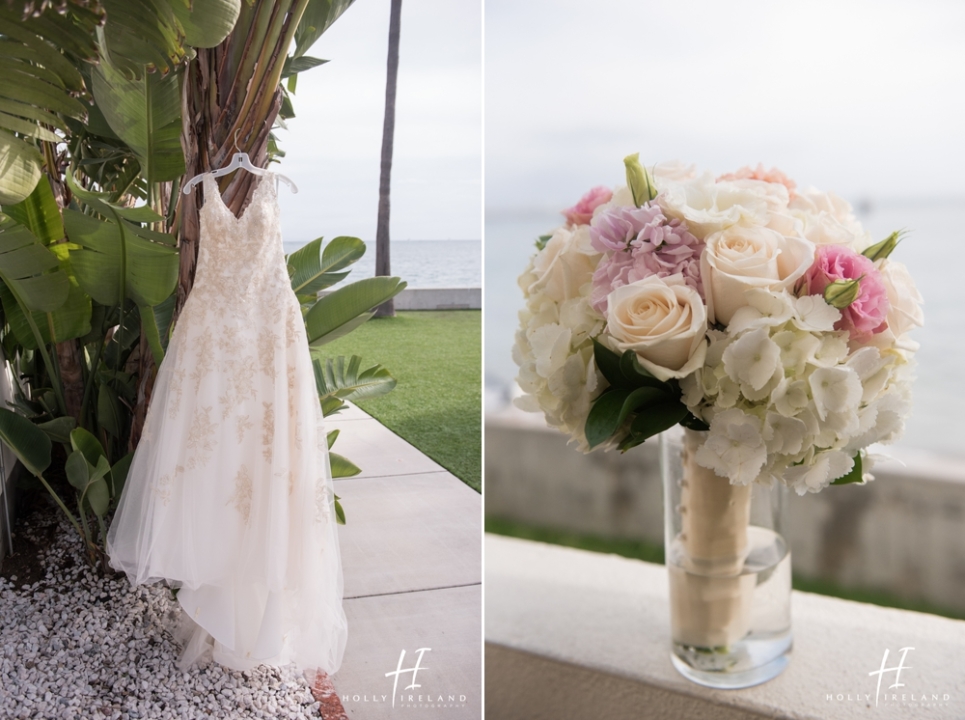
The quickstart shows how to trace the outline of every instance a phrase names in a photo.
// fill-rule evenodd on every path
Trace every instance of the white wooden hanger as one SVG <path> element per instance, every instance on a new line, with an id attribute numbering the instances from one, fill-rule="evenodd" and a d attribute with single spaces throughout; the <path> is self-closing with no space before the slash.
<path id="1" fill-rule="evenodd" d="M 185 195 L 189 194 L 198 183 L 202 182 L 206 174 L 214 178 L 220 177 L 231 173 L 238 169 L 243 169 L 260 176 L 270 174 L 287 184 L 293 193 L 297 193 L 298 189 L 294 182 L 285 176 L 277 173 L 271 173 L 264 169 L 254 166 L 251 162 L 248 154 L 239 150 L 237 143 L 238 129 L 235 133 L 235 149 L 240 151 L 233 154 L 229 164 L 215 171 L 196 175 L 185 184 L 182 191 Z"/>

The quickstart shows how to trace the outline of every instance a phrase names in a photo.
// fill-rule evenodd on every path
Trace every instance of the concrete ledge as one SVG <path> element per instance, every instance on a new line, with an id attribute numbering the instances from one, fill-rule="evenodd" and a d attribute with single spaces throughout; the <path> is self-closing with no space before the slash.
<path id="1" fill-rule="evenodd" d="M 528 718 L 762 718 L 965 718 L 965 622 L 794 592 L 792 606 L 795 645 L 790 666 L 781 676 L 763 685 L 739 691 L 710 690 L 688 682 L 671 667 L 667 577 L 664 567 L 626 559 L 488 535 L 486 542 L 486 715 L 510 720 Z M 885 649 L 889 650 L 888 668 L 896 665 L 900 648 L 912 647 L 900 677 L 903 687 L 889 690 L 896 673 L 886 673 L 876 707 L 877 678 L 868 674 L 881 668 Z"/>
<path id="2" fill-rule="evenodd" d="M 805 578 L 828 580 L 844 587 L 880 589 L 909 600 L 930 602 L 938 606 L 965 612 L 965 463 L 906 453 L 906 465 L 885 462 L 874 469 L 876 480 L 868 485 L 837 487 L 802 497 L 790 494 L 788 538 L 791 546 L 794 571 Z M 566 437 L 544 425 L 542 416 L 514 410 L 486 416 L 486 513 L 492 516 L 603 537 L 638 539 L 659 544 L 663 543 L 663 511 L 657 443 L 650 441 L 626 454 L 613 452 L 584 455 L 566 444 Z"/>
<path id="3" fill-rule="evenodd" d="M 405 288 L 395 299 L 395 309 L 400 310 L 428 310 L 481 309 L 482 293 L 480 288 Z"/>
<path id="4" fill-rule="evenodd" d="M 406 311 L 435 310 L 479 310 L 482 306 L 482 291 L 479 287 L 433 288 L 413 288 L 407 287 L 394 298 L 395 309 Z M 321 297 L 333 291 L 323 291 L 318 294 Z"/>

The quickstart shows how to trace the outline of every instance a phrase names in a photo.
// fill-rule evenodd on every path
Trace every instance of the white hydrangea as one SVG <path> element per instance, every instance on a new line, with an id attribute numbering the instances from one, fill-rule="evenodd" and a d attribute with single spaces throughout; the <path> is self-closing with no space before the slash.
<path id="1" fill-rule="evenodd" d="M 841 313 L 818 298 L 796 298 L 789 294 L 756 290 L 748 293 L 748 305 L 736 313 L 726 331 L 709 331 L 710 343 L 703 368 L 681 382 L 683 400 L 693 413 L 710 424 L 706 442 L 696 457 L 698 463 L 739 484 L 782 480 L 799 493 L 817 492 L 853 469 L 855 454 L 874 442 L 889 442 L 900 434 L 910 403 L 911 360 L 899 351 L 884 352 L 873 346 L 850 349 L 847 332 L 832 329 Z"/>
<path id="2" fill-rule="evenodd" d="M 593 400 L 603 389 L 606 383 L 594 365 L 592 339 L 603 331 L 604 320 L 589 304 L 593 272 L 599 259 L 589 242 L 588 227 L 582 226 L 574 229 L 562 228 L 555 231 L 543 249 L 535 255 L 518 280 L 527 302 L 519 314 L 520 326 L 516 334 L 513 357 L 519 368 L 517 383 L 525 394 L 513 401 L 522 410 L 543 413 L 548 424 L 570 436 L 584 452 L 589 451 L 584 432 L 585 423 Z"/>

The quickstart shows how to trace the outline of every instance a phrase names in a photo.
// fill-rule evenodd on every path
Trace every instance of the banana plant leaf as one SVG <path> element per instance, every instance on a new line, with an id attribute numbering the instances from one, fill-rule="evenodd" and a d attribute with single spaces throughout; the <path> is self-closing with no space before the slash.
<path id="1" fill-rule="evenodd" d="M 89 34 L 90 28 L 48 11 L 25 20 L 13 8 L 3 7 L 0 11 L 0 107 L 0 205 L 16 204 L 30 195 L 40 179 L 43 160 L 32 139 L 56 142 L 61 139 L 42 123 L 66 131 L 65 118 L 86 119 L 86 106 L 70 93 L 83 92 L 84 84 L 81 75 L 59 49 L 66 49 L 82 60 L 93 60 L 96 56 L 96 49 Z"/>
<path id="2" fill-rule="evenodd" d="M 104 59 L 92 72 L 92 89 L 97 105 L 111 128 L 136 154 L 144 176 L 150 184 L 176 179 L 185 173 L 183 150 L 180 143 L 181 127 L 180 74 L 172 71 L 165 76 L 158 72 L 146 73 L 135 79 L 128 78 L 108 60 Z"/>
<path id="3" fill-rule="evenodd" d="M 36 476 L 40 475 L 50 466 L 52 442 L 46 433 L 21 415 L 5 408 L 0 408 L 0 438 L 17 456 L 29 472 Z"/>
<path id="4" fill-rule="evenodd" d="M 302 57 L 319 38 L 352 4 L 355 0 L 309 0 L 303 15 L 295 33 L 296 48 L 292 57 L 296 59 Z"/>
<path id="5" fill-rule="evenodd" d="M 0 129 L 0 206 L 19 202 L 26 198 L 38 184 L 41 174 L 42 157 L 36 148 L 5 130 Z"/>
<path id="6" fill-rule="evenodd" d="M 4 206 L 3 212 L 31 231 L 41 243 L 48 246 L 64 238 L 65 234 L 60 209 L 53 195 L 49 180 L 39 182 L 29 196 L 19 203 Z"/>
<path id="7" fill-rule="evenodd" d="M 171 298 L 177 284 L 178 272 L 178 254 L 173 236 L 152 231 L 134 224 L 129 220 L 147 221 L 158 216 L 148 208 L 123 208 L 111 203 L 104 194 L 84 189 L 76 183 L 72 172 L 67 172 L 67 184 L 77 197 L 105 217 L 101 219 L 70 209 L 64 209 L 64 222 L 68 237 L 77 249 L 70 252 L 72 266 L 81 287 L 98 303 L 108 306 L 123 306 L 124 300 L 130 297 L 139 307 L 146 334 L 157 363 L 162 362 L 165 344 L 164 336 L 170 323 L 170 312 L 165 308 L 153 309 Z"/>
<path id="8" fill-rule="evenodd" d="M 360 280 L 345 286 L 321 298 L 310 308 L 305 317 L 305 322 L 309 341 L 312 346 L 319 346 L 332 341 L 350 332 L 372 317 L 374 309 L 403 290 L 407 284 L 399 278 L 382 276 Z"/>
<path id="9" fill-rule="evenodd" d="M 349 271 L 340 272 L 363 256 L 366 250 L 364 242 L 355 237 L 339 236 L 330 241 L 321 253 L 323 238 L 318 238 L 288 256 L 287 260 L 292 288 L 296 295 L 314 297 L 318 292 L 339 282 L 347 276 Z"/>
<path id="10" fill-rule="evenodd" d="M 107 21 L 98 32 L 99 45 L 106 49 L 118 71 L 128 78 L 137 78 L 151 74 L 168 74 L 186 57 L 186 49 L 182 41 L 181 27 L 172 6 L 177 3 L 186 6 L 185 0 L 101 0 L 107 15 Z M 160 72 L 148 73 L 146 67 L 151 64 Z"/>
<path id="11" fill-rule="evenodd" d="M 172 8 L 184 32 L 184 43 L 197 48 L 210 48 L 219 45 L 231 32 L 238 18 L 241 7 L 241 0 L 193 0 L 191 4 L 180 2 L 172 2 Z"/>
<path id="12" fill-rule="evenodd" d="M 8 216 L 0 214 L 0 277 L 25 303 L 29 309 L 48 311 L 56 309 L 66 300 L 69 284 L 65 273 L 60 270 L 58 257 L 41 243 L 31 231 Z"/>
<path id="13" fill-rule="evenodd" d="M 128 297 L 142 307 L 158 305 L 171 295 L 177 283 L 178 257 L 176 249 L 166 244 L 155 243 L 144 239 L 130 223 L 122 219 L 118 222 L 99 219 L 71 209 L 64 209 L 65 228 L 72 244 L 80 248 L 69 252 L 80 286 L 96 301 L 108 306 L 121 304 Z"/>

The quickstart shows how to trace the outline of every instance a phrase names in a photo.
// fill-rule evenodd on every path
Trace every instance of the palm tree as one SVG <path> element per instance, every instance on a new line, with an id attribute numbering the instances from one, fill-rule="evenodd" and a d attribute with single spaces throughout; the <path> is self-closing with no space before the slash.
<path id="1" fill-rule="evenodd" d="M 390 236 L 389 232 L 390 212 L 390 189 L 394 136 L 395 114 L 399 51 L 401 0 L 391 0 L 388 52 L 385 112 L 383 129 L 377 229 L 376 238 L 376 275 L 390 275 Z M 376 309 L 376 317 L 395 316 L 394 300 L 390 299 Z"/>

